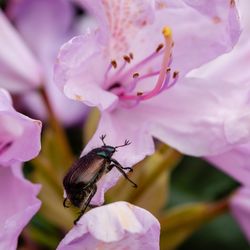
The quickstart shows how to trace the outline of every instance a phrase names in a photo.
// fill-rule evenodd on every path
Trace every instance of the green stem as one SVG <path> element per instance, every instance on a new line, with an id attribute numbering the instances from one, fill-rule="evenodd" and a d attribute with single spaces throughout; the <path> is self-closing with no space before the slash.
<path id="1" fill-rule="evenodd" d="M 45 105 L 48 112 L 49 117 L 49 121 L 52 128 L 55 132 L 56 138 L 58 142 L 58 146 L 60 147 L 62 152 L 62 156 L 66 158 L 67 164 L 71 164 L 73 162 L 73 158 L 74 158 L 66 135 L 64 130 L 59 122 L 57 117 L 54 112 L 52 107 L 48 96 L 45 89 L 42 86 L 39 90 L 41 96 L 43 100 Z"/>

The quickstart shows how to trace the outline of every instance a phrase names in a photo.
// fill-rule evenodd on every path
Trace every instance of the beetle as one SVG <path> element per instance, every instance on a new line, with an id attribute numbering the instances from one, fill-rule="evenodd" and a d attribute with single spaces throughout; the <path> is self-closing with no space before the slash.
<path id="1" fill-rule="evenodd" d="M 124 170 L 133 171 L 131 167 L 124 167 L 116 160 L 111 156 L 116 152 L 118 148 L 130 145 L 132 143 L 126 139 L 123 145 L 115 146 L 106 145 L 104 141 L 106 134 L 99 137 L 101 138 L 103 144 L 101 147 L 93 149 L 90 152 L 76 160 L 65 176 L 63 180 L 63 185 L 66 193 L 66 197 L 63 202 L 64 207 L 70 207 L 66 204 L 68 199 L 72 205 L 81 209 L 79 215 L 74 222 L 75 225 L 77 222 L 85 212 L 88 207 L 94 207 L 90 203 L 97 190 L 97 186 L 96 184 L 101 178 L 104 175 L 111 171 L 114 166 L 126 179 L 132 183 L 135 188 L 137 187 L 137 184 L 131 181 Z"/>

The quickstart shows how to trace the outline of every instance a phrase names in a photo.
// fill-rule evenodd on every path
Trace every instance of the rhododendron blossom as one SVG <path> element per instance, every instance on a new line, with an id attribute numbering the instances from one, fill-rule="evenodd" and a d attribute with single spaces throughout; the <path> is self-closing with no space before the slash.
<path id="1" fill-rule="evenodd" d="M 82 217 L 78 223 L 66 236 L 61 242 L 57 249 L 58 250 L 73 250 L 88 249 L 107 249 L 111 250 L 120 249 L 136 249 L 155 250 L 159 249 L 159 241 L 160 227 L 159 223 L 155 217 L 147 211 L 141 208 L 137 207 L 125 202 L 118 202 L 96 208 L 87 213 L 84 217 Z"/>
<path id="2" fill-rule="evenodd" d="M 90 29 L 86 34 L 73 38 L 61 48 L 55 69 L 55 80 L 60 89 L 70 98 L 84 103 L 91 106 L 97 106 L 103 113 L 96 133 L 85 149 L 83 154 L 100 144 L 98 137 L 102 134 L 107 134 L 107 140 L 109 145 L 116 145 L 121 141 L 128 139 L 132 141 L 131 146 L 115 154 L 124 167 L 131 166 L 154 151 L 153 136 L 185 153 L 198 156 L 216 154 L 232 147 L 224 127 L 231 128 L 226 119 L 232 112 L 232 104 L 220 105 L 224 89 L 223 81 L 218 87 L 209 80 L 184 77 L 191 70 L 198 67 L 225 52 L 229 51 L 238 39 L 239 33 L 238 15 L 233 1 L 190 1 L 186 0 L 172 1 L 96 1 L 94 5 L 92 1 L 78 0 L 96 19 L 99 25 L 97 29 Z M 112 171 L 110 175 L 106 176 L 102 186 L 94 199 L 100 202 L 104 191 L 115 183 L 119 174 Z"/>

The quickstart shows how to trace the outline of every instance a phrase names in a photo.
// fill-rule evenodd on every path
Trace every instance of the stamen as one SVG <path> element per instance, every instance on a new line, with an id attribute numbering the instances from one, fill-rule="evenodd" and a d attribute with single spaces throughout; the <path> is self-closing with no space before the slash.
<path id="1" fill-rule="evenodd" d="M 129 53 L 129 56 L 132 61 L 134 57 L 133 54 L 133 53 Z"/>
<path id="2" fill-rule="evenodd" d="M 139 73 L 137 72 L 133 74 L 133 78 L 138 78 L 139 77 Z"/>
<path id="3" fill-rule="evenodd" d="M 163 44 L 159 44 L 157 48 L 156 47 L 156 52 L 158 52 L 165 46 Z"/>
<path id="4" fill-rule="evenodd" d="M 168 75 L 170 71 L 169 69 L 166 69 L 171 61 L 172 47 L 173 43 L 172 36 L 172 32 L 170 28 L 168 27 L 164 27 L 162 31 L 163 34 L 165 39 L 165 43 L 166 45 L 164 51 L 161 69 L 160 70 L 158 79 L 155 86 L 153 90 L 150 91 L 143 95 L 140 95 L 140 100 L 145 100 L 150 98 L 154 96 L 158 93 L 160 93 L 161 89 L 166 83 L 166 86 L 168 82 L 164 81 L 166 80 L 166 72 L 168 77 Z M 130 100 L 138 98 L 138 95 L 124 95 L 120 97 L 127 100 L 129 99 Z M 148 60 L 149 56 L 148 58 L 144 59 L 145 60 L 143 61 Z"/>
<path id="5" fill-rule="evenodd" d="M 117 67 L 117 63 L 114 59 L 113 61 L 112 59 L 111 64 L 115 70 Z"/>
<path id="6" fill-rule="evenodd" d="M 129 56 L 125 55 L 124 57 L 123 55 L 123 59 L 128 63 L 132 62 L 131 61 L 131 58 Z"/>

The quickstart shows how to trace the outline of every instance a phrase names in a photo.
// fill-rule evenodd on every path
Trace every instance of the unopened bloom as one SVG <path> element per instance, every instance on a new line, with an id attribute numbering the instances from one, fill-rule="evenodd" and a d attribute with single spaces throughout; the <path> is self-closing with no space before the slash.
<path id="1" fill-rule="evenodd" d="M 139 249 L 151 250 L 155 250 L 159 249 L 159 245 L 160 225 L 156 218 L 151 214 L 148 211 L 125 202 L 118 202 L 93 209 L 84 215 L 73 229 L 67 234 L 58 247 L 57 250 L 75 250 L 110 249 L 108 250 L 122 249 L 141 250 Z"/>
<path id="2" fill-rule="evenodd" d="M 9 94 L 4 90 L 0 88 L 0 200 L 1 204 L 0 213 L 0 249 L 4 249 L 15 250 L 17 246 L 17 241 L 20 233 L 32 217 L 38 210 L 40 208 L 41 202 L 36 197 L 40 187 L 25 180 L 21 172 L 21 162 L 29 160 L 37 156 L 40 150 L 40 144 L 41 122 L 36 120 L 31 119 L 17 112 L 12 106 L 12 102 Z"/>
<path id="3" fill-rule="evenodd" d="M 79 0 L 94 16 L 99 24 L 98 29 L 90 29 L 88 33 L 74 38 L 63 46 L 60 51 L 55 69 L 55 79 L 58 86 L 69 98 L 83 102 L 90 106 L 97 106 L 103 113 L 96 133 L 91 141 L 84 150 L 83 154 L 91 149 L 100 145 L 98 137 L 102 134 L 107 134 L 107 143 L 111 145 L 117 145 L 126 139 L 132 140 L 132 145 L 117 152 L 116 156 L 125 167 L 131 166 L 149 154 L 153 153 L 154 147 L 152 136 L 165 142 L 184 153 L 198 156 L 205 155 L 210 155 L 225 151 L 230 146 L 224 128 L 228 115 L 232 113 L 231 105 L 220 105 L 224 90 L 223 82 L 218 86 L 207 80 L 184 77 L 188 72 L 223 53 L 230 50 L 237 40 L 239 33 L 239 29 L 237 12 L 233 1 L 190 1 L 186 0 L 172 1 L 110 1 L 95 1 Z M 102 180 L 104 184 L 94 198 L 98 200 L 102 197 L 105 190 L 116 182 L 119 174 L 113 171 Z"/>
<path id="4" fill-rule="evenodd" d="M 249 242 L 250 242 L 250 189 L 248 188 L 240 188 L 233 196 L 231 200 L 230 205 L 231 212 L 234 217 L 242 229 L 242 230 L 245 234 Z"/>
<path id="5" fill-rule="evenodd" d="M 250 41 L 249 37 L 250 27 L 250 20 L 249 15 L 250 1 L 246 0 L 242 0 L 237 2 L 242 25 L 242 32 L 238 42 L 232 51 L 212 61 L 206 65 L 192 73 L 192 77 L 200 77 L 213 80 L 219 86 L 223 81 L 225 93 L 221 104 L 232 102 L 232 111 L 227 120 L 230 126 L 225 126 L 225 131 L 232 146 L 229 150 L 217 155 L 206 157 L 209 161 L 244 185 L 250 186 L 250 168 L 249 164 L 250 160 L 250 106 L 249 98 L 250 90 L 250 73 L 249 69 L 250 61 Z M 237 108 L 237 112 L 233 111 L 236 106 Z"/>

